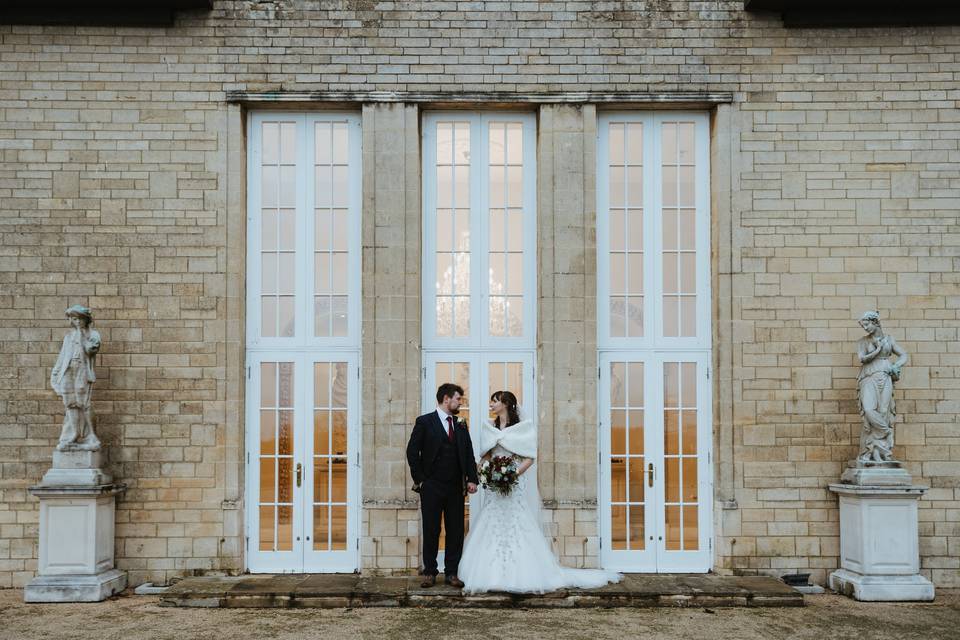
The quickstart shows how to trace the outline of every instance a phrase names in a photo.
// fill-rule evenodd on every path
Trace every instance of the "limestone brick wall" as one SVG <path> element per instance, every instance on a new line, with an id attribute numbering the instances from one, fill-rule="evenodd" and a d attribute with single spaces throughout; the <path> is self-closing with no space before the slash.
<path id="1" fill-rule="evenodd" d="M 171 28 L 0 26 L 0 586 L 22 585 L 36 567 L 37 504 L 25 490 L 43 474 L 59 429 L 60 405 L 46 383 L 64 329 L 63 308 L 77 301 L 93 307 L 104 340 L 95 405 L 100 433 L 111 450 L 111 472 L 131 487 L 118 506 L 117 557 L 134 584 L 198 572 L 243 570 L 243 314 L 245 290 L 244 107 L 226 102 L 226 91 L 359 91 L 500 92 L 500 96 L 592 90 L 598 92 L 730 92 L 733 102 L 713 109 L 712 174 L 717 571 L 749 573 L 811 570 L 818 581 L 837 565 L 837 502 L 825 488 L 856 449 L 855 317 L 879 306 L 885 325 L 913 358 L 898 389 L 898 454 L 931 490 L 921 503 L 921 569 L 940 586 L 960 586 L 960 317 L 960 109 L 960 28 L 785 30 L 774 15 L 746 14 L 740 0 L 600 2 L 344 2 L 222 0 L 210 12 L 183 12 Z M 399 453 L 419 404 L 419 109 L 412 105 L 347 105 L 364 111 L 363 392 L 376 394 L 363 411 L 364 570 L 407 570 L 417 564 L 417 514 Z M 595 562 L 594 367 L 593 106 L 539 109 L 539 308 L 538 391 L 544 428 L 541 479 L 558 552 L 571 564 Z"/>

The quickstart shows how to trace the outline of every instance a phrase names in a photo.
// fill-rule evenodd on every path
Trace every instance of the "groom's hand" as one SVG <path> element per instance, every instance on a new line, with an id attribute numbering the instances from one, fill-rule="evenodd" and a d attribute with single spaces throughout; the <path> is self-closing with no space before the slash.
<path id="1" fill-rule="evenodd" d="M 477 486 L 475 483 L 469 482 L 467 484 L 467 489 L 468 493 L 473 494 L 477 492 Z"/>

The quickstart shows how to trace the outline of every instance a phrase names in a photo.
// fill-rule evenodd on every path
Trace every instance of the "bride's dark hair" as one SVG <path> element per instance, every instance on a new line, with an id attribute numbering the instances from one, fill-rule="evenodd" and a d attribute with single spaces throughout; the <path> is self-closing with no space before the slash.
<path id="1" fill-rule="evenodd" d="M 497 402 L 501 402 L 507 407 L 508 423 L 506 426 L 511 426 L 520 422 L 518 410 L 518 402 L 516 397 L 511 391 L 496 391 L 491 396 L 491 401 Z M 498 415 L 493 423 L 498 429 L 503 427 L 500 423 L 500 418 Z"/>

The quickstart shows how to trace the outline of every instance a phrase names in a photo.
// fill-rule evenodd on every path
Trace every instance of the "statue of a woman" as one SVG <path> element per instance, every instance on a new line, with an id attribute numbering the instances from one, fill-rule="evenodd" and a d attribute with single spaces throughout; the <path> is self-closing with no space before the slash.
<path id="1" fill-rule="evenodd" d="M 92 385 L 96 378 L 94 372 L 94 359 L 100 348 L 101 340 L 99 333 L 91 328 L 92 314 L 90 309 L 81 305 L 73 305 L 65 311 L 73 328 L 65 337 L 56 363 L 51 372 L 51 386 L 61 396 L 65 409 L 65 415 L 57 450 L 77 449 L 84 450 L 98 450 L 101 444 L 93 429 L 91 410 Z"/>
<path id="2" fill-rule="evenodd" d="M 881 328 L 878 311 L 867 311 L 858 322 L 868 334 L 858 341 L 858 357 L 862 366 L 858 377 L 860 408 L 863 421 L 858 458 L 861 462 L 888 462 L 893 460 L 892 453 L 894 442 L 893 424 L 895 417 L 895 405 L 893 397 L 894 384 L 900 377 L 901 368 L 907 361 L 907 354 L 897 344 L 892 336 L 885 335 Z M 891 364 L 889 357 L 896 354 L 897 360 Z"/>

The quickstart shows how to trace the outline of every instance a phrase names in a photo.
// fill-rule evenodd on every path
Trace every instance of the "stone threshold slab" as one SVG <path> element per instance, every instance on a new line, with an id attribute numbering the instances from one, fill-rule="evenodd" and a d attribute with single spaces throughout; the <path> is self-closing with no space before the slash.
<path id="1" fill-rule="evenodd" d="M 673 575 L 626 574 L 621 583 L 596 589 L 568 589 L 541 595 L 497 593 L 468 596 L 449 586 L 438 584 L 433 588 L 421 589 L 419 577 L 369 577 L 350 574 L 262 574 L 231 577 L 194 577 L 181 580 L 160 596 L 160 606 L 224 608 L 321 608 L 376 607 L 495 608 L 731 607 L 779 607 L 804 605 L 803 595 L 775 578 L 679 574 Z"/>

